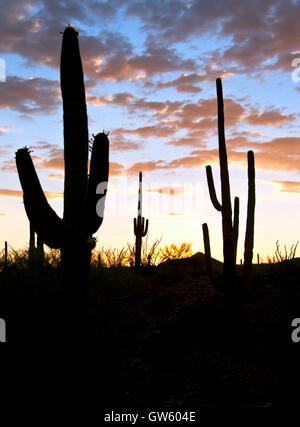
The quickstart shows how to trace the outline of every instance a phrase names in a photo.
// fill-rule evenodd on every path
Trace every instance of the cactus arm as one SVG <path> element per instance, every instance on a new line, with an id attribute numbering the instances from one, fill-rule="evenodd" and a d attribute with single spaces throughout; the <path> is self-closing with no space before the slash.
<path id="1" fill-rule="evenodd" d="M 101 225 L 103 220 L 104 206 L 106 196 L 109 171 L 109 141 L 107 135 L 104 133 L 98 133 L 94 139 L 90 165 L 90 171 L 88 183 L 87 209 L 86 216 L 86 227 L 88 235 L 92 235 L 98 230 Z"/>
<path id="2" fill-rule="evenodd" d="M 149 221 L 147 218 L 146 223 L 145 229 L 143 233 L 143 237 L 145 237 L 147 235 L 148 229 Z"/>
<path id="3" fill-rule="evenodd" d="M 64 198 L 64 221 L 66 228 L 66 239 L 69 240 L 74 236 L 83 238 L 82 233 L 82 229 L 84 218 L 87 194 L 87 172 L 88 150 L 88 126 L 84 82 L 82 66 L 80 55 L 77 32 L 71 27 L 67 27 L 63 34 L 60 69 L 61 79 L 61 90 L 63 102 L 64 142 L 65 175 Z"/>
<path id="4" fill-rule="evenodd" d="M 251 268 L 253 256 L 254 234 L 254 226 L 255 204 L 255 168 L 254 153 L 250 150 L 247 155 L 248 159 L 248 193 L 247 216 L 246 233 L 245 237 L 244 256 L 244 269 Z"/>
<path id="5" fill-rule="evenodd" d="M 26 147 L 16 151 L 16 164 L 19 177 L 23 192 L 23 196 L 25 209 L 30 222 L 33 228 L 43 241 L 47 245 L 52 248 L 58 248 L 61 246 L 62 226 L 62 221 L 51 207 L 46 199 L 36 172 L 28 149 Z"/>
<path id="6" fill-rule="evenodd" d="M 235 197 L 234 202 L 234 211 L 233 230 L 234 248 L 234 259 L 236 263 L 237 246 L 238 242 L 239 224 L 239 198 L 237 197 Z"/>
<path id="7" fill-rule="evenodd" d="M 206 174 L 209 191 L 211 201 L 213 205 L 217 211 L 222 211 L 222 207 L 217 198 L 215 188 L 214 183 L 211 166 L 209 165 L 207 166 L 206 167 Z"/>
<path id="8" fill-rule="evenodd" d="M 137 219 L 135 218 L 133 219 L 134 227 L 134 234 L 137 235 Z"/>

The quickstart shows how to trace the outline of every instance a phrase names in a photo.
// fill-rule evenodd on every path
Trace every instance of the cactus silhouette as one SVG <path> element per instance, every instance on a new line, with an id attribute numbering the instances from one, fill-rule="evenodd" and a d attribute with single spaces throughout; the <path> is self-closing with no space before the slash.
<path id="1" fill-rule="evenodd" d="M 211 200 L 215 209 L 221 212 L 222 216 L 223 246 L 224 268 L 224 296 L 229 305 L 237 303 L 236 280 L 236 256 L 238 236 L 239 214 L 239 198 L 235 196 L 234 203 L 234 217 L 232 221 L 232 211 L 229 176 L 225 137 L 224 120 L 224 109 L 222 87 L 222 83 L 220 78 L 216 80 L 218 108 L 218 130 L 219 152 L 221 187 L 221 196 L 222 204 L 220 204 L 217 198 L 212 173 L 211 166 L 206 166 L 207 181 Z"/>
<path id="2" fill-rule="evenodd" d="M 203 223 L 205 224 L 202 224 L 203 235 L 204 243 L 205 254 L 206 268 L 207 274 L 211 283 L 213 283 L 213 271 L 212 264 L 211 253 L 210 244 L 209 231 L 207 223 Z"/>
<path id="3" fill-rule="evenodd" d="M 221 181 L 222 204 L 218 203 L 212 173 L 211 166 L 206 166 L 206 173 L 210 196 L 213 206 L 222 213 L 223 245 L 224 267 L 224 293 L 229 305 L 236 305 L 238 299 L 236 289 L 236 280 L 235 273 L 237 248 L 239 225 L 239 198 L 235 196 L 234 203 L 234 213 L 232 221 L 232 214 L 229 178 L 224 125 L 224 109 L 223 102 L 222 83 L 220 77 L 216 81 L 217 87 L 218 109 L 218 122 L 219 150 Z M 254 155 L 253 151 L 249 151 L 247 156 L 248 162 L 248 194 L 247 217 L 243 272 L 244 270 L 244 278 L 248 276 L 247 283 L 249 285 L 249 278 L 252 267 L 254 232 L 255 189 L 255 172 Z"/>
<path id="4" fill-rule="evenodd" d="M 61 220 L 50 206 L 43 192 L 30 155 L 30 151 L 27 147 L 20 149 L 16 152 L 16 164 L 22 188 L 25 208 L 29 220 L 37 234 L 44 243 L 52 248 L 60 248 L 61 254 L 62 279 L 66 316 L 70 318 L 70 328 L 75 316 L 77 325 L 81 320 L 80 315 L 85 312 L 86 280 L 92 250 L 95 245 L 95 240 L 92 236 L 99 228 L 103 220 L 104 204 L 109 165 L 108 160 L 109 142 L 106 133 L 100 133 L 94 137 L 91 156 L 89 176 L 87 172 L 89 144 L 86 103 L 83 73 L 78 41 L 78 33 L 70 26 L 63 31 L 60 70 L 62 99 L 63 99 L 64 147 L 65 178 L 64 183 L 64 205 L 63 216 Z"/>
<path id="5" fill-rule="evenodd" d="M 139 172 L 139 188 L 138 203 L 138 207 L 137 218 L 134 218 L 134 233 L 136 237 L 135 254 L 135 266 L 137 269 L 140 267 L 141 263 L 142 238 L 145 237 L 148 231 L 149 220 L 147 219 L 145 223 L 145 217 L 142 217 L 142 172 Z"/>
<path id="6" fill-rule="evenodd" d="M 248 194 L 247 215 L 246 232 L 245 236 L 244 251 L 244 264 L 243 268 L 244 282 L 244 286 L 245 288 L 249 287 L 250 279 L 251 281 L 252 265 L 253 254 L 254 236 L 254 226 L 255 204 L 255 166 L 254 153 L 250 150 L 247 155 L 248 163 Z M 257 258 L 259 265 L 259 255 Z"/>
<path id="7" fill-rule="evenodd" d="M 29 250 L 29 259 L 31 259 L 34 253 L 36 248 L 35 243 L 35 232 L 33 228 L 31 221 L 29 224 L 30 230 Z"/>
<path id="8" fill-rule="evenodd" d="M 5 241 L 4 252 L 4 269 L 6 269 L 8 265 L 8 246 L 7 241 Z"/>
<path id="9" fill-rule="evenodd" d="M 41 262 L 44 258 L 44 245 L 42 239 L 38 236 L 36 236 L 36 234 L 32 225 L 30 221 L 30 233 L 29 248 L 28 257 L 29 261 L 34 261 L 32 260 L 39 259 Z"/>

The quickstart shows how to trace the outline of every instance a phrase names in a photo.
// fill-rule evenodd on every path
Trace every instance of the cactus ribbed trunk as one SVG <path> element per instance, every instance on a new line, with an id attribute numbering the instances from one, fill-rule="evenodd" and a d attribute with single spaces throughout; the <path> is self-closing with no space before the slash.
<path id="1" fill-rule="evenodd" d="M 250 284 L 252 277 L 252 262 L 253 258 L 254 236 L 254 229 L 255 207 L 255 167 L 254 155 L 253 151 L 248 151 L 248 194 L 247 215 L 246 232 L 245 236 L 244 253 L 244 265 L 243 269 L 244 285 L 244 290 L 246 291 L 250 288 Z M 258 257 L 258 265 L 259 263 L 259 255 Z"/>
<path id="2" fill-rule="evenodd" d="M 137 237 L 136 235 L 135 253 L 135 266 L 136 268 L 140 267 L 141 263 L 141 257 L 142 241 L 142 237 L 138 235 Z"/>
<path id="3" fill-rule="evenodd" d="M 238 242 L 239 224 L 239 198 L 237 197 L 235 197 L 234 202 L 234 210 L 233 229 L 234 249 L 234 263 L 236 266 L 237 247 Z"/>
<path id="4" fill-rule="evenodd" d="M 252 268 L 253 250 L 254 242 L 254 228 L 255 206 L 255 170 L 254 155 L 253 151 L 248 151 L 248 195 L 247 216 L 246 233 L 245 238 L 244 261 L 244 266 L 245 270 Z"/>
<path id="5" fill-rule="evenodd" d="M 218 120 L 218 129 L 219 151 L 221 186 L 222 208 L 222 219 L 223 241 L 224 272 L 225 298 L 230 304 L 235 301 L 236 295 L 235 252 L 236 254 L 235 239 L 232 222 L 232 213 L 230 189 L 228 165 L 225 139 L 224 118 L 224 109 L 222 87 L 221 79 L 217 79 Z"/>
<path id="6" fill-rule="evenodd" d="M 62 44 L 60 70 L 61 74 L 61 90 L 63 102 L 64 146 L 65 179 L 64 184 L 64 210 L 63 214 L 64 230 L 61 257 L 65 304 L 70 304 L 69 307 L 75 312 L 67 314 L 71 318 L 84 312 L 89 254 L 89 250 L 85 246 L 85 236 L 83 229 L 87 192 L 88 132 L 87 114 L 86 105 L 83 72 L 79 49 L 77 33 L 72 29 L 66 29 L 64 35 Z"/>

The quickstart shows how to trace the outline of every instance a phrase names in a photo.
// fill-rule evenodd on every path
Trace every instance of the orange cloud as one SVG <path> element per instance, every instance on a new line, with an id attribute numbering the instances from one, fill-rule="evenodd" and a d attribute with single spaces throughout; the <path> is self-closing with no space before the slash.
<path id="1" fill-rule="evenodd" d="M 140 142 L 135 142 L 126 140 L 122 135 L 120 129 L 119 131 L 114 137 L 114 132 L 111 133 L 110 140 L 110 149 L 114 151 L 121 152 L 127 151 L 130 150 L 138 150 L 142 148 L 144 143 Z"/>
<path id="2" fill-rule="evenodd" d="M 157 86 L 158 89 L 170 88 L 171 87 L 175 88 L 177 92 L 190 93 L 198 93 L 202 91 L 202 89 L 196 86 L 195 85 L 200 82 L 203 81 L 203 76 L 200 74 L 190 73 L 192 74 L 183 74 L 179 77 L 173 80 L 166 83 L 158 83 Z"/>
<path id="3" fill-rule="evenodd" d="M 180 146 L 191 146 L 201 148 L 199 147 L 206 148 L 206 144 L 200 141 L 198 134 L 196 138 L 196 136 L 188 136 L 183 138 L 175 139 L 170 140 L 167 144 L 167 145 Z M 204 130 L 201 136 L 204 137 L 206 136 L 206 132 Z"/>
<path id="4" fill-rule="evenodd" d="M 64 180 L 64 175 L 62 174 L 49 174 L 47 177 L 51 179 L 56 179 L 62 181 Z"/>
<path id="5" fill-rule="evenodd" d="M 273 183 L 281 186 L 280 192 L 290 193 L 299 194 L 300 192 L 300 182 L 298 181 L 270 181 Z"/>
<path id="6" fill-rule="evenodd" d="M 122 175 L 122 174 L 124 171 L 124 166 L 118 163 L 114 162 L 110 162 L 109 165 L 109 176 L 112 177 L 116 177 Z"/>
<path id="7" fill-rule="evenodd" d="M 146 137 L 144 138 L 153 137 L 166 138 L 174 134 L 176 130 L 173 127 L 161 125 L 156 125 L 158 126 L 146 126 L 135 129 L 123 129 L 119 130 L 119 132 L 123 132 L 125 134 L 136 134 L 140 136 L 141 137 Z"/>
<path id="8" fill-rule="evenodd" d="M 267 126 L 280 125 L 286 123 L 288 123 L 296 119 L 294 114 L 286 115 L 277 110 L 269 110 L 262 113 L 256 112 L 254 112 L 246 117 L 245 119 L 249 124 L 254 125 L 260 125 Z"/>
<path id="9" fill-rule="evenodd" d="M 18 190 L 0 189 L 0 197 L 22 198 L 23 198 L 23 192 Z M 44 191 L 45 195 L 49 200 L 51 199 L 56 200 L 54 199 L 59 199 L 63 197 L 63 193 Z"/>
<path id="10" fill-rule="evenodd" d="M 141 171 L 145 172 L 149 172 L 160 169 L 164 169 L 165 168 L 164 164 L 166 164 L 161 160 L 157 160 L 159 161 L 139 162 L 134 164 L 127 169 L 127 173 L 130 175 L 136 175 Z"/>

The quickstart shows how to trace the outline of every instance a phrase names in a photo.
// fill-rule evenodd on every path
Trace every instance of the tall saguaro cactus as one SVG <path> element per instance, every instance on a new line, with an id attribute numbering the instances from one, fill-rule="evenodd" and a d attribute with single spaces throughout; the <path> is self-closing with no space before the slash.
<path id="1" fill-rule="evenodd" d="M 135 266 L 138 270 L 141 264 L 141 254 L 142 242 L 142 238 L 145 237 L 148 231 L 149 220 L 147 218 L 145 223 L 145 217 L 142 217 L 142 172 L 139 172 L 139 188 L 138 203 L 138 207 L 137 218 L 134 218 L 134 233 L 136 237 L 135 254 Z"/>
<path id="2" fill-rule="evenodd" d="M 31 158 L 29 150 L 25 147 L 16 151 L 16 163 L 23 192 L 25 209 L 30 222 L 38 235 L 44 243 L 52 248 L 61 248 L 61 256 L 63 283 L 63 291 L 66 315 L 74 326 L 80 322 L 85 307 L 86 279 L 92 249 L 95 245 L 95 240 L 92 236 L 99 228 L 103 219 L 103 209 L 97 209 L 99 202 L 104 209 L 104 201 L 108 176 L 108 160 L 109 142 L 106 133 L 99 133 L 94 139 L 91 157 L 89 176 L 87 171 L 89 144 L 87 114 L 83 73 L 78 40 L 78 33 L 70 26 L 63 31 L 60 72 L 63 107 L 65 180 L 64 185 L 64 207 L 63 216 L 61 220 L 48 203 L 42 189 Z M 77 317 L 76 323 L 73 316 Z"/>
<path id="3" fill-rule="evenodd" d="M 248 160 L 248 193 L 247 216 L 246 231 L 244 249 L 244 275 L 247 276 L 251 275 L 253 254 L 254 236 L 254 227 L 255 205 L 255 166 L 254 155 L 253 151 L 249 151 L 247 156 Z"/>
<path id="4" fill-rule="evenodd" d="M 216 81 L 217 90 L 218 112 L 218 132 L 219 152 L 221 187 L 221 191 L 222 205 L 217 199 L 212 173 L 211 166 L 206 166 L 206 173 L 210 196 L 213 205 L 217 210 L 221 212 L 222 216 L 223 246 L 224 268 L 224 295 L 229 305 L 235 304 L 237 299 L 236 286 L 236 276 L 235 272 L 236 262 L 236 255 L 238 235 L 239 213 L 239 198 L 235 196 L 234 203 L 234 217 L 232 220 L 232 211 L 229 176 L 225 137 L 224 120 L 224 109 L 222 87 L 222 83 L 220 77 Z"/>

